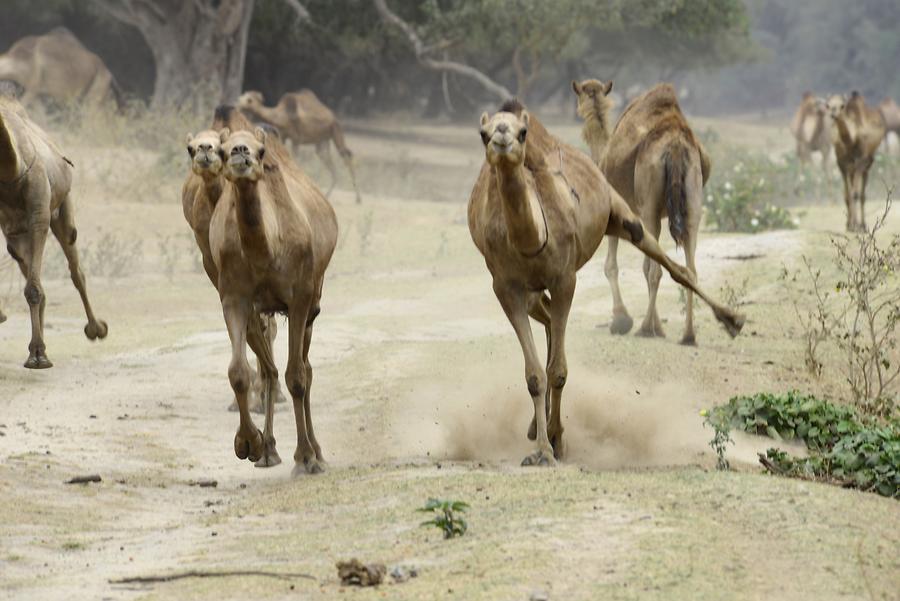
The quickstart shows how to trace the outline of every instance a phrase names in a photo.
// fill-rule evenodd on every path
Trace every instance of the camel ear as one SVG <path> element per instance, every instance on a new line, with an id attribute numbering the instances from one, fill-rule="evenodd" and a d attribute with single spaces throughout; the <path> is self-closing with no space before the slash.
<path id="1" fill-rule="evenodd" d="M 187 151 L 190 157 L 193 158 L 195 154 L 195 152 L 191 144 L 193 137 L 192 133 L 188 133 L 186 137 L 186 145 Z"/>
<path id="2" fill-rule="evenodd" d="M 610 80 L 604 85 L 603 90 L 604 95 L 607 95 L 612 91 L 613 87 L 613 80 Z"/>
<path id="3" fill-rule="evenodd" d="M 264 129 L 260 127 L 257 127 L 254 132 L 254 134 L 257 140 L 262 143 L 265 143 L 266 139 L 266 133 Z"/>
<path id="4" fill-rule="evenodd" d="M 575 80 L 572 80 L 572 88 L 575 94 L 580 96 L 582 91 L 581 85 Z"/>
<path id="5" fill-rule="evenodd" d="M 232 131 L 228 128 L 224 128 L 219 132 L 220 142 L 220 143 L 224 143 L 230 136 Z"/>
<path id="6" fill-rule="evenodd" d="M 480 119 L 480 125 L 482 128 L 486 126 L 489 122 L 490 118 L 487 112 L 483 112 Z"/>
<path id="7" fill-rule="evenodd" d="M 530 115 L 527 110 L 523 110 L 521 114 L 520 118 L 527 129 L 528 125 L 529 126 L 530 119 Z"/>

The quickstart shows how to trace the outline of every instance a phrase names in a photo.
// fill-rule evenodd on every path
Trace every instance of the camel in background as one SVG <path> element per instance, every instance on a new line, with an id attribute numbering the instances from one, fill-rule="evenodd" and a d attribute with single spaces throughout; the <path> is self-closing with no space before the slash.
<path id="1" fill-rule="evenodd" d="M 0 80 L 9 80 L 18 84 L 23 89 L 20 102 L 27 106 L 42 96 L 63 104 L 77 102 L 90 106 L 100 106 L 113 103 L 121 104 L 121 93 L 113 76 L 101 59 L 82 45 L 78 39 L 66 28 L 58 27 L 41 36 L 26 36 L 15 42 L 5 54 L 0 55 Z"/>
<path id="2" fill-rule="evenodd" d="M 486 157 L 468 203 L 468 222 L 471 235 L 492 276 L 494 293 L 511 323 L 524 353 L 526 386 L 534 404 L 534 416 L 527 437 L 538 442 L 536 451 L 525 458 L 522 465 L 553 465 L 564 453 L 561 399 L 566 379 L 565 332 L 576 284 L 576 272 L 591 258 L 605 234 L 626 239 L 662 266 L 679 282 L 703 298 L 732 337 L 738 334 L 745 318 L 711 299 L 696 287 L 692 273 L 669 258 L 641 222 L 588 157 L 554 137 L 517 101 L 507 101 L 495 115 L 482 114 L 480 127 Z M 544 326 L 549 344 L 546 369 L 540 364 L 528 316 Z"/>
<path id="3" fill-rule="evenodd" d="M 43 335 L 46 299 L 41 282 L 42 261 L 48 230 L 56 237 L 67 260 L 71 278 L 81 298 L 88 322 L 83 331 L 89 340 L 106 338 L 108 325 L 95 317 L 87 295 L 85 278 L 80 268 L 76 245 L 77 232 L 74 221 L 74 210 L 71 194 L 73 166 L 42 129 L 29 119 L 25 110 L 16 101 L 0 95 L 0 226 L 7 243 L 7 250 L 18 265 L 26 281 L 24 295 L 30 310 L 32 329 L 28 358 L 24 366 L 31 369 L 43 369 L 53 367 L 47 356 Z"/>
<path id="4" fill-rule="evenodd" d="M 610 134 L 611 101 L 607 97 L 614 83 L 587 80 L 571 82 L 578 101 L 578 113 L 584 119 L 583 136 L 591 151 L 591 155 L 609 182 L 640 218 L 653 238 L 659 238 L 662 218 L 668 218 L 670 234 L 677 244 L 684 247 L 686 263 L 693 282 L 696 278 L 695 255 L 702 210 L 702 189 L 710 174 L 710 161 L 704 149 L 693 133 L 680 109 L 674 89 L 668 84 L 657 85 L 636 98 L 628 105 Z M 613 294 L 613 320 L 609 329 L 615 334 L 626 334 L 634 323 L 625 308 L 618 282 L 617 238 L 611 237 L 604 270 Z M 648 287 L 649 301 L 646 317 L 637 333 L 643 336 L 664 336 L 656 305 L 657 293 L 662 274 L 660 266 L 647 256 L 643 268 Z M 685 329 L 681 340 L 682 344 L 696 344 L 693 320 L 693 293 L 688 289 Z"/>
<path id="5" fill-rule="evenodd" d="M 330 204 L 312 182 L 293 162 L 285 147 L 276 138 L 268 139 L 264 130 L 257 128 L 255 132 L 221 130 L 219 155 L 224 162 L 225 184 L 212 215 L 209 231 L 210 250 L 218 276 L 218 288 L 232 348 L 232 359 L 227 373 L 239 406 L 240 425 L 233 442 L 237 458 L 253 460 L 259 468 L 280 464 L 273 432 L 274 403 L 266 403 L 265 429 L 262 433 L 255 426 L 249 412 L 248 394 L 252 373 L 246 357 L 246 344 L 254 341 L 246 334 L 254 312 L 285 313 L 288 318 L 288 357 L 285 380 L 293 401 L 297 433 L 294 474 L 302 468 L 311 474 L 322 471 L 323 456 L 312 427 L 310 395 L 312 372 L 308 357 L 314 320 L 319 314 L 324 275 L 336 245 L 338 227 L 335 214 Z M 277 371 L 261 363 L 261 376 L 265 381 L 272 399 L 277 385 Z M 265 349 L 253 348 L 258 357 Z"/>
<path id="6" fill-rule="evenodd" d="M 361 196 L 357 185 L 352 153 L 346 144 L 341 126 L 333 112 L 319 100 L 315 93 L 307 89 L 294 93 L 285 93 L 275 107 L 265 107 L 263 95 L 257 91 L 248 91 L 242 94 L 238 101 L 238 107 L 251 118 L 274 126 L 283 140 L 290 141 L 294 146 L 314 144 L 317 154 L 329 172 L 331 181 L 325 197 L 330 196 L 336 181 L 336 173 L 330 150 L 329 142 L 333 142 L 349 173 L 356 196 L 357 203 L 361 203 Z"/>
<path id="7" fill-rule="evenodd" d="M 888 149 L 889 135 L 892 133 L 898 137 L 898 143 L 900 143 L 900 106 L 891 98 L 885 98 L 879 105 L 879 110 L 881 113 L 885 123 L 886 132 L 885 137 L 885 142 L 886 150 Z"/>
<path id="8" fill-rule="evenodd" d="M 803 94 L 802 100 L 791 122 L 790 130 L 796 141 L 796 152 L 802 167 L 811 163 L 813 151 L 821 154 L 821 166 L 825 180 L 830 191 L 831 185 L 828 169 L 828 159 L 832 149 L 831 128 L 826 104 L 824 100 L 816 97 L 808 91 Z"/>
<path id="9" fill-rule="evenodd" d="M 840 95 L 832 95 L 827 102 L 829 112 L 834 125 L 832 135 L 836 158 L 844 182 L 844 196 L 847 213 L 846 227 L 848 231 L 866 231 L 864 206 L 868 175 L 876 153 L 885 135 L 885 124 L 882 115 L 878 110 L 868 106 L 863 98 L 857 91 L 853 91 L 848 99 Z"/>

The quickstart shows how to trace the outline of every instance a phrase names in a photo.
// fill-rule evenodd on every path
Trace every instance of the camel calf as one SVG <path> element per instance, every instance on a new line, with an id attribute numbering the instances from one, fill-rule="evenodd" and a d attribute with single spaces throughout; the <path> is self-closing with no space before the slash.
<path id="1" fill-rule="evenodd" d="M 95 317 L 87 295 L 85 278 L 80 268 L 76 245 L 77 232 L 73 217 L 73 205 L 71 197 L 72 163 L 65 158 L 43 130 L 28 118 L 26 111 L 13 100 L 0 95 L 0 227 L 6 240 L 8 252 L 16 262 L 26 280 L 24 295 L 30 310 L 32 327 L 29 356 L 24 366 L 31 369 L 45 369 L 53 366 L 47 356 L 43 335 L 46 299 L 41 282 L 42 261 L 48 230 L 56 237 L 68 262 L 71 278 L 80 295 L 88 321 L 83 331 L 89 340 L 106 338 L 108 325 Z"/>
<path id="2" fill-rule="evenodd" d="M 692 272 L 669 259 L 635 214 L 588 157 L 552 136 L 518 101 L 507 101 L 494 116 L 482 114 L 480 131 L 486 157 L 468 203 L 468 222 L 471 235 L 493 278 L 493 290 L 516 333 L 524 355 L 526 386 L 534 404 L 534 417 L 527 436 L 538 443 L 536 451 L 523 459 L 523 465 L 553 465 L 564 453 L 561 400 L 568 373 L 565 352 L 565 332 L 576 284 L 576 273 L 593 255 L 605 234 L 626 239 L 668 271 L 675 280 L 704 299 L 732 337 L 743 327 L 744 317 L 713 300 L 697 287 Z M 544 326 L 548 341 L 547 367 L 540 364 L 528 316 Z"/>
<path id="3" fill-rule="evenodd" d="M 831 129 L 827 106 L 824 100 L 816 97 L 810 91 L 804 93 L 800 106 L 795 113 L 790 126 L 790 130 L 796 141 L 796 152 L 801 165 L 810 164 L 813 151 L 821 154 L 821 165 L 826 182 L 830 189 L 830 180 L 828 172 L 828 159 L 832 149 Z"/>

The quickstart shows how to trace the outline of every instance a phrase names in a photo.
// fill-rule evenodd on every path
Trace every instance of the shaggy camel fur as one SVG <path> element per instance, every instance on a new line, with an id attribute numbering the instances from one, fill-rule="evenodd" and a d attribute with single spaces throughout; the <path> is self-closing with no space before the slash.
<path id="1" fill-rule="evenodd" d="M 821 155 L 821 165 L 825 179 L 830 189 L 830 180 L 828 172 L 828 159 L 832 149 L 831 127 L 826 104 L 824 100 L 816 97 L 808 91 L 803 94 L 802 100 L 791 122 L 790 130 L 796 141 L 796 151 L 801 165 L 805 165 L 811 162 L 812 153 L 818 151 Z"/>
<path id="2" fill-rule="evenodd" d="M 107 337 L 108 325 L 95 317 L 87 295 L 85 278 L 80 268 L 76 242 L 77 232 L 73 218 L 73 205 L 71 197 L 72 165 L 62 154 L 45 132 L 29 119 L 24 109 L 14 101 L 0 96 L 0 227 L 6 239 L 8 252 L 18 264 L 26 282 L 24 294 L 31 313 L 32 332 L 26 368 L 40 369 L 53 367 L 47 356 L 43 337 L 45 297 L 41 282 L 42 259 L 49 229 L 57 239 L 67 260 L 72 280 L 81 297 L 88 321 L 83 331 L 90 340 Z"/>
<path id="3" fill-rule="evenodd" d="M 263 95 L 257 91 L 249 91 L 242 94 L 238 101 L 239 108 L 252 118 L 274 126 L 285 141 L 289 141 L 296 146 L 314 144 L 317 154 L 329 172 L 331 180 L 326 196 L 330 196 L 336 181 L 336 173 L 330 150 L 329 141 L 334 143 L 350 175 L 356 196 L 357 203 L 361 202 L 361 196 L 357 185 L 352 154 L 346 144 L 342 128 L 333 112 L 319 100 L 315 93 L 307 89 L 297 92 L 284 94 L 275 107 L 265 107 Z"/>
<path id="4" fill-rule="evenodd" d="M 60 26 L 41 36 L 27 36 L 15 42 L 5 54 L 0 55 L 0 80 L 12 80 L 25 89 L 21 99 L 22 105 L 28 105 L 41 96 L 51 98 L 59 103 L 79 102 L 89 105 L 96 106 L 111 102 L 120 102 L 120 91 L 114 78 L 101 59 L 82 45 L 70 31 Z"/>
<path id="5" fill-rule="evenodd" d="M 250 387 L 251 370 L 246 358 L 246 344 L 255 342 L 246 334 L 254 312 L 286 313 L 288 318 L 289 351 L 285 379 L 293 401 L 297 433 L 294 474 L 303 469 L 313 474 L 322 470 L 322 452 L 314 434 L 310 410 L 310 391 L 312 371 L 308 358 L 314 318 L 318 315 L 325 271 L 335 248 L 338 228 L 334 211 L 320 191 L 291 160 L 286 150 L 276 138 L 267 141 L 265 132 L 258 128 L 255 132 L 222 130 L 220 152 L 227 182 L 213 212 L 209 232 L 210 249 L 218 275 L 218 288 L 232 348 L 232 359 L 227 373 L 239 405 L 240 425 L 234 440 L 235 453 L 241 459 L 248 458 L 262 468 L 280 463 L 273 433 L 273 403 L 267 403 L 264 433 L 259 433 L 250 416 L 247 395 Z M 266 362 L 260 366 L 271 399 L 277 383 L 277 371 Z M 263 345 L 253 349 L 258 356 L 266 351 Z"/>
<path id="6" fill-rule="evenodd" d="M 192 230 L 201 255 L 204 268 L 213 286 L 218 287 L 218 273 L 209 247 L 209 226 L 212 214 L 224 187 L 223 162 L 219 155 L 220 143 L 219 130 L 227 127 L 234 131 L 242 129 L 252 130 L 252 125 L 240 112 L 229 106 L 220 106 L 216 110 L 211 130 L 202 131 L 195 136 L 188 133 L 187 148 L 191 161 L 191 169 L 183 185 L 182 195 L 184 216 Z M 278 327 L 273 316 L 267 316 L 254 312 L 251 317 L 251 326 L 248 331 L 248 337 L 265 334 L 264 340 L 256 341 L 251 347 L 266 344 L 268 351 L 264 357 L 258 357 L 258 361 L 264 361 L 273 355 L 272 346 Z M 251 411 L 264 412 L 267 390 L 257 372 L 253 376 L 254 383 L 251 388 L 250 399 Z M 286 402 L 281 390 L 277 387 L 275 402 Z M 229 409 L 236 412 L 238 408 L 236 399 Z M 275 369 L 274 363 L 269 369 Z"/>
<path id="7" fill-rule="evenodd" d="M 848 231 L 865 231 L 866 227 L 864 210 L 868 173 L 878 149 L 885 135 L 885 124 L 881 113 L 868 105 L 858 92 L 853 91 L 849 99 L 839 95 L 833 95 L 828 100 L 828 109 L 834 125 L 832 134 L 837 162 L 842 175 L 844 186 L 844 196 L 847 212 L 846 226 Z"/>
<path id="8" fill-rule="evenodd" d="M 588 157 L 555 138 L 516 101 L 507 101 L 492 118 L 486 113 L 481 116 L 481 135 L 485 150 L 485 160 L 468 204 L 468 222 L 471 235 L 493 278 L 493 290 L 515 331 L 524 354 L 526 386 L 534 404 L 534 417 L 527 436 L 537 440 L 537 450 L 525 458 L 522 465 L 551 465 L 564 454 L 561 397 L 566 380 L 565 329 L 575 289 L 577 270 L 591 258 L 605 234 L 626 239 L 664 267 L 674 279 L 703 297 L 732 336 L 739 333 L 744 318 L 711 299 L 697 288 L 690 271 L 672 261 L 662 250 L 653 236 L 646 233 L 641 222 Z M 540 364 L 528 316 L 545 326 L 548 344 L 546 369 Z"/>
<path id="9" fill-rule="evenodd" d="M 584 119 L 583 134 L 594 159 L 609 182 L 640 218 L 654 238 L 659 238 L 662 218 L 668 218 L 670 234 L 677 244 L 684 247 L 687 268 L 696 279 L 695 256 L 702 209 L 702 189 L 709 176 L 710 162 L 707 154 L 693 133 L 680 109 L 674 89 L 668 84 L 657 85 L 633 100 L 626 108 L 610 135 L 610 113 L 611 103 L 607 97 L 614 83 L 595 80 L 572 83 L 578 102 L 578 113 Z M 613 318 L 610 328 L 613 334 L 625 334 L 631 329 L 633 322 L 624 304 L 618 282 L 617 238 L 609 239 L 605 271 L 613 296 Z M 648 285 L 649 302 L 645 318 L 637 334 L 644 336 L 664 336 L 656 305 L 657 293 L 662 274 L 660 266 L 646 256 L 643 268 Z M 696 344 L 693 316 L 693 294 L 688 290 L 685 327 L 681 343 Z"/>

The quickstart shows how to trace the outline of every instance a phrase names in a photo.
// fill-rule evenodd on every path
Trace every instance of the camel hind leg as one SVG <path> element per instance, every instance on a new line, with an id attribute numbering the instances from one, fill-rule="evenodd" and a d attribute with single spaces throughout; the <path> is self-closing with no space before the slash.
<path id="1" fill-rule="evenodd" d="M 690 271 L 686 268 L 678 264 L 666 255 L 655 238 L 647 233 L 640 220 L 618 194 L 613 193 L 611 198 L 610 213 L 606 234 L 628 240 L 648 257 L 662 266 L 676 282 L 695 293 L 710 306 L 716 318 L 733 338 L 743 327 L 745 318 L 707 295 L 696 283 Z"/>
<path id="2" fill-rule="evenodd" d="M 267 335 L 264 323 L 265 317 L 257 312 L 253 311 L 250 316 L 247 333 L 247 341 L 257 358 L 258 366 L 259 396 L 260 402 L 265 413 L 265 424 L 263 432 L 264 449 L 261 457 L 255 462 L 256 467 L 270 467 L 280 464 L 281 460 L 277 452 L 273 430 L 274 412 L 274 404 L 278 387 L 278 371 L 273 358 L 271 339 Z"/>
<path id="3" fill-rule="evenodd" d="M 356 201 L 359 205 L 362 201 L 360 193 L 357 183 L 353 160 L 353 155 L 346 143 L 342 129 L 336 121 L 332 128 L 332 140 L 346 167 L 350 175 L 352 184 L 356 195 Z"/>
<path id="4" fill-rule="evenodd" d="M 610 333 L 617 335 L 623 335 L 629 332 L 633 325 L 633 320 L 627 311 L 622 297 L 618 279 L 618 265 L 617 260 L 618 238 L 611 236 L 608 240 L 608 250 L 606 260 L 604 267 L 604 272 L 609 284 L 613 298 L 613 317 L 610 326 Z"/>
<path id="5" fill-rule="evenodd" d="M 88 322 L 84 328 L 85 336 L 90 340 L 104 339 L 108 333 L 108 326 L 105 321 L 97 319 L 94 313 L 87 293 L 86 280 L 81 268 L 76 244 L 77 230 L 74 223 L 71 199 L 67 197 L 60 206 L 55 216 L 51 218 L 50 226 L 53 234 L 59 243 L 67 260 L 69 270 L 72 281 L 80 296 Z"/>
<path id="6" fill-rule="evenodd" d="M 330 184 L 325 196 L 329 197 L 335 186 L 336 180 L 336 171 L 330 149 L 329 142 L 327 140 L 316 143 L 315 150 L 317 155 L 325 166 L 330 175 Z"/>

